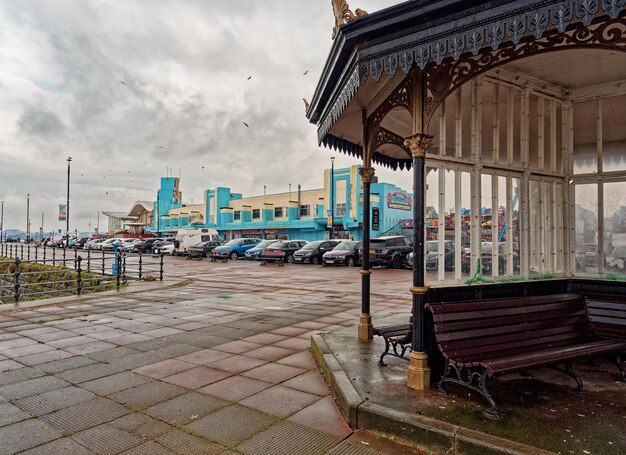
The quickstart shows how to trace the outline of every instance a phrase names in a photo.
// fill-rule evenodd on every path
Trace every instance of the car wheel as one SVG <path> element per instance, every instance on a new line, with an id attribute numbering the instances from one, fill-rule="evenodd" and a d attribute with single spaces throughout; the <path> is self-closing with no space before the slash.
<path id="1" fill-rule="evenodd" d="M 355 263 L 355 262 L 354 258 L 350 257 L 348 257 L 347 260 L 347 266 L 350 267 L 354 267 Z"/>
<path id="2" fill-rule="evenodd" d="M 205 252 L 203 255 L 204 258 L 208 258 L 209 256 L 209 252 Z"/>
<path id="3" fill-rule="evenodd" d="M 393 257 L 392 262 L 392 268 L 397 269 L 401 268 L 403 263 L 402 258 L 400 255 L 397 255 Z"/>
<path id="4" fill-rule="evenodd" d="M 293 258 L 293 255 L 292 254 L 288 254 L 285 259 L 285 262 L 289 263 L 293 263 L 294 262 Z"/>
<path id="5" fill-rule="evenodd" d="M 237 260 L 239 256 L 239 255 L 236 251 L 232 251 L 230 255 L 230 259 L 235 260 Z"/>
<path id="6" fill-rule="evenodd" d="M 311 258 L 311 263 L 316 265 L 320 264 L 318 263 L 320 262 L 318 257 L 316 256 L 315 256 Z"/>

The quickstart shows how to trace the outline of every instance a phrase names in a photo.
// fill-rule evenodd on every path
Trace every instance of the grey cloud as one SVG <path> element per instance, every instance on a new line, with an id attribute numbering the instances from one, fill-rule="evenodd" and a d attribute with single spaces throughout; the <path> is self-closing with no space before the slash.
<path id="1" fill-rule="evenodd" d="M 33 136 L 51 137 L 60 133 L 65 127 L 57 115 L 43 108 L 35 107 L 28 107 L 18 120 L 17 123 L 21 131 L 28 135 Z"/>

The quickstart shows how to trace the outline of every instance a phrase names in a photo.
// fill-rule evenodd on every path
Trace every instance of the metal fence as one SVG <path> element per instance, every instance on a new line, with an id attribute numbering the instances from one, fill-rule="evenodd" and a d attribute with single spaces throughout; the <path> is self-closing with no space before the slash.
<path id="1" fill-rule="evenodd" d="M 119 289 L 130 280 L 163 280 L 163 272 L 164 260 L 163 255 L 140 254 L 120 252 L 55 248 L 15 243 L 1 243 L 0 248 L 0 302 L 10 300 L 14 302 L 72 294 L 78 295 L 106 290 Z"/>

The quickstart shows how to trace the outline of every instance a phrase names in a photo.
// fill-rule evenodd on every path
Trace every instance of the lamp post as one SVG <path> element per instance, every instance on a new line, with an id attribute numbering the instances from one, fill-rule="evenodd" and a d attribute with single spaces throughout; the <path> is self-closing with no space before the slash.
<path id="1" fill-rule="evenodd" d="M 4 201 L 0 201 L 1 202 L 0 215 L 0 242 L 1 244 L 4 240 L 3 231 L 3 221 L 4 205 Z"/>
<path id="2" fill-rule="evenodd" d="M 26 242 L 29 243 L 30 241 L 30 219 L 29 212 L 30 208 L 29 201 L 30 194 L 27 194 L 27 215 L 26 220 L 27 224 L 26 229 Z"/>
<path id="3" fill-rule="evenodd" d="M 335 157 L 331 157 L 331 172 L 330 183 L 331 199 L 330 204 L 331 202 L 331 223 L 329 235 L 329 239 L 333 239 L 334 221 L 335 208 L 334 197 L 334 163 Z"/>
<path id="4" fill-rule="evenodd" d="M 66 239 L 65 246 L 67 247 L 69 243 L 69 234 L 70 212 L 69 208 L 70 198 L 70 165 L 73 158 L 69 157 L 67 159 L 67 189 L 66 212 Z"/>

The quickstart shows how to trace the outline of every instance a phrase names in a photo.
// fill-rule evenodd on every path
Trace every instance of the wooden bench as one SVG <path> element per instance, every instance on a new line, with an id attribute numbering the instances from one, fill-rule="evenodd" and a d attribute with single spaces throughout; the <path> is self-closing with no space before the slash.
<path id="1" fill-rule="evenodd" d="M 492 406 L 486 413 L 489 417 L 500 417 L 495 402 L 487 389 L 487 381 L 501 375 L 541 367 L 551 367 L 572 377 L 581 392 L 583 384 L 573 368 L 573 361 L 600 355 L 612 355 L 624 381 L 624 370 L 620 353 L 626 349 L 626 340 L 606 339 L 593 332 L 583 296 L 579 294 L 561 294 L 544 296 L 429 304 L 425 307 L 433 314 L 435 337 L 445 360 L 444 373 L 438 385 L 438 392 L 446 394 L 444 386 L 448 382 L 462 385 L 481 394 Z"/>
<path id="2" fill-rule="evenodd" d="M 384 357 L 388 355 L 405 359 L 405 354 L 411 350 L 412 336 L 412 316 L 409 324 L 384 326 L 373 329 L 373 336 L 383 336 L 385 343 L 385 349 L 378 362 L 379 366 L 387 366 L 384 362 Z"/>
<path id="3" fill-rule="evenodd" d="M 626 339 L 626 296 L 620 296 L 600 294 L 584 294 L 591 323 L 594 330 L 598 335 L 609 338 L 617 338 Z"/>

